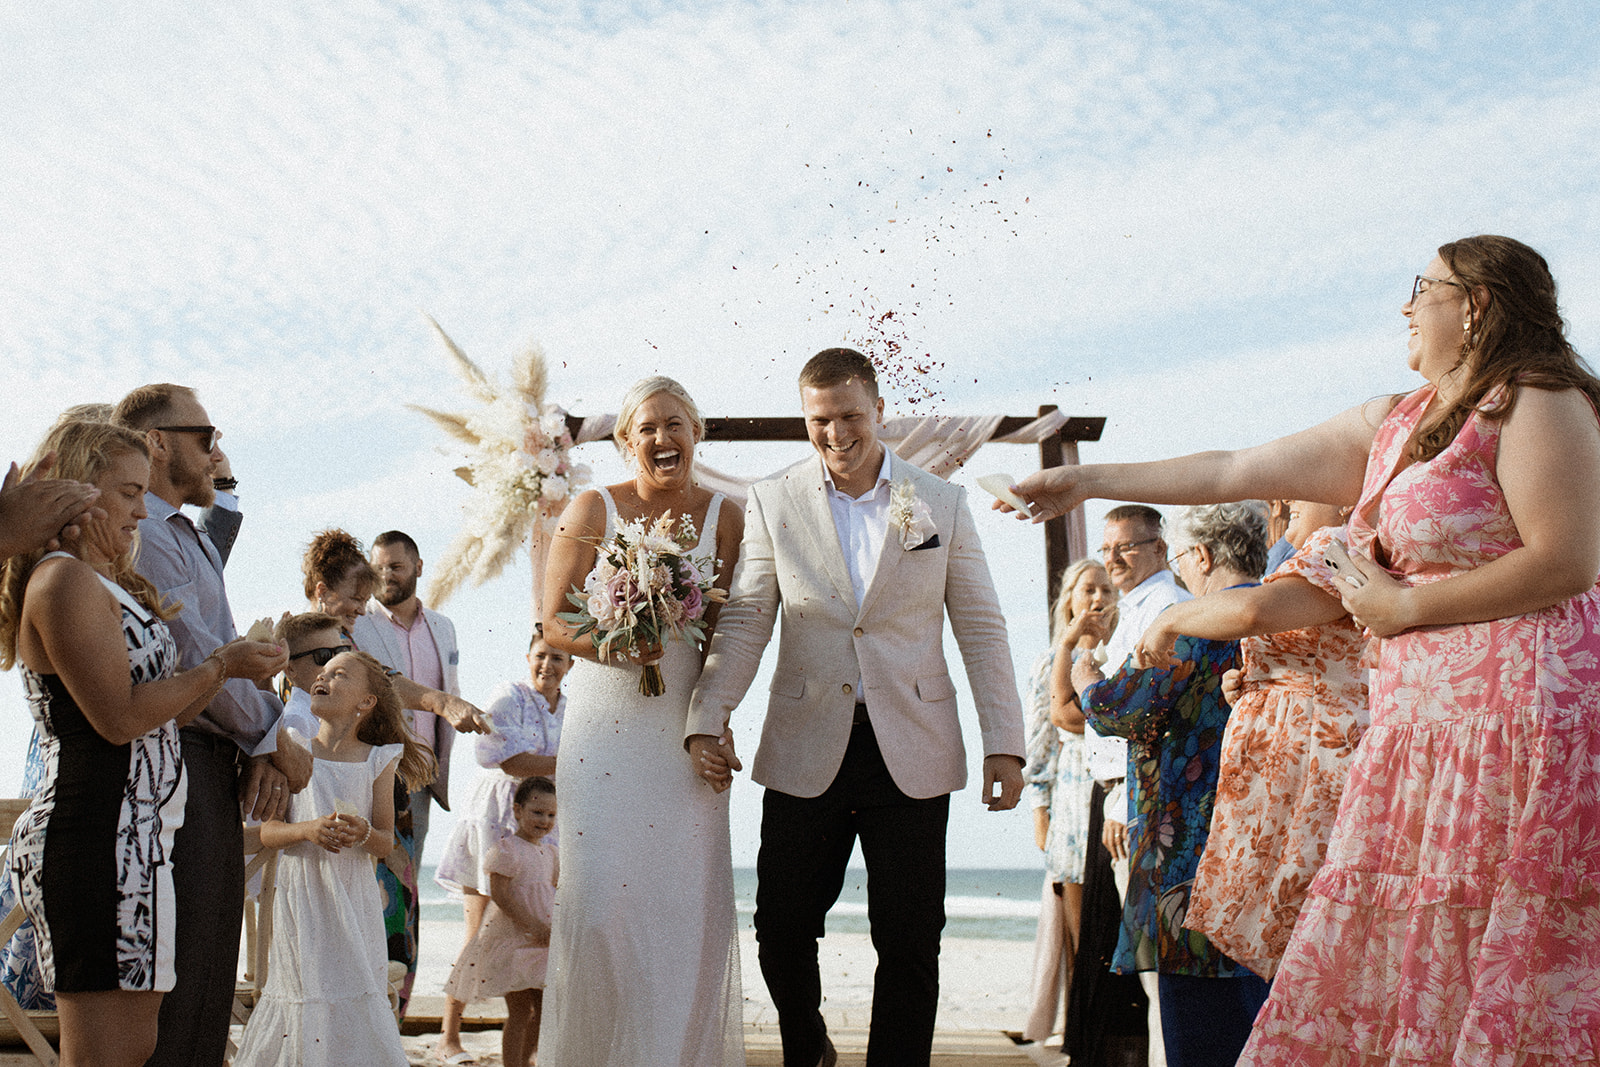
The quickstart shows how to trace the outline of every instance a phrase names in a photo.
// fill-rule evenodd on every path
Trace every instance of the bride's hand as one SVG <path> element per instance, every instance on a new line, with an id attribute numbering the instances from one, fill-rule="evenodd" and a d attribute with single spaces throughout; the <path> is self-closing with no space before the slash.
<path id="1" fill-rule="evenodd" d="M 640 638 L 628 651 L 628 657 L 630 661 L 639 666 L 647 666 L 658 663 L 663 656 L 664 650 L 661 641 Z"/>
<path id="2" fill-rule="evenodd" d="M 704 734 L 691 735 L 686 744 L 693 771 L 710 785 L 717 792 L 723 792 L 731 786 L 734 772 L 743 768 L 735 752 L 731 730 L 726 728 L 720 737 Z"/>

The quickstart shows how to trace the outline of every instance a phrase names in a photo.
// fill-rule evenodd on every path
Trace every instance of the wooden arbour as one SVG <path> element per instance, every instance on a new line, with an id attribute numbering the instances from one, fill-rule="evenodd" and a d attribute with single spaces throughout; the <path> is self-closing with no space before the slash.
<path id="1" fill-rule="evenodd" d="M 1064 516 L 1044 523 L 1047 609 L 1053 604 L 1061 574 L 1067 565 L 1087 554 L 1087 534 L 1084 510 L 1081 506 Z M 706 419 L 706 441 L 804 441 L 808 440 L 803 417 L 715 417 Z M 1099 440 L 1104 429 L 1105 417 L 1077 416 L 1068 418 L 1059 431 L 1039 441 L 1040 469 L 1079 463 L 1079 442 Z M 991 439 L 1015 433 L 1035 420 L 1058 410 L 1056 405 L 1040 406 L 1037 417 L 1007 416 L 1002 418 Z M 584 417 L 568 413 L 568 428 L 574 440 L 581 440 Z"/>

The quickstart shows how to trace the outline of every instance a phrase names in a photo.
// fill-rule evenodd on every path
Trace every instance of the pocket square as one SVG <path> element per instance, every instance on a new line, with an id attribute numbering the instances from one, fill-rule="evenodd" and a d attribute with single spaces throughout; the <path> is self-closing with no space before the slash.
<path id="1" fill-rule="evenodd" d="M 936 533 L 927 540 L 911 549 L 910 551 L 918 551 L 940 547 L 940 540 L 938 534 Z"/>

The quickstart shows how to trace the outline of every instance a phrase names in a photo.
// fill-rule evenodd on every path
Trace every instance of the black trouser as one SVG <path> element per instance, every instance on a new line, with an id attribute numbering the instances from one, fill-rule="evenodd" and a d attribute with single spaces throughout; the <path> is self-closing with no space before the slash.
<path id="1" fill-rule="evenodd" d="M 1113 876 L 1111 856 L 1102 844 L 1103 812 L 1107 790 L 1097 781 L 1091 790 L 1086 859 L 1078 945 L 1068 1003 L 1064 1048 L 1075 1066 L 1102 1067 L 1146 1062 L 1148 999 L 1136 974 L 1112 974 L 1110 966 L 1121 928 L 1123 907 Z"/>
<path id="2" fill-rule="evenodd" d="M 937 1004 L 939 939 L 944 924 L 945 839 L 950 797 L 911 799 L 895 785 L 883 761 L 870 723 L 857 723 L 836 780 L 817 798 L 799 798 L 771 789 L 765 791 L 755 921 L 762 972 L 778 1012 L 786 1067 L 814 1067 L 822 1056 L 825 1027 L 820 1011 L 821 993 L 817 942 L 825 933 L 825 915 L 839 896 L 855 840 L 859 837 L 868 871 L 868 910 L 872 940 L 878 955 L 867 1060 L 869 1067 L 929 1064 Z"/>
<path id="3" fill-rule="evenodd" d="M 147 1064 L 162 1067 L 217 1067 L 224 1062 L 236 980 L 245 885 L 242 831 L 238 792 L 240 749 L 229 739 L 185 728 L 180 735 L 188 787 L 184 822 L 174 836 L 173 875 L 176 910 L 176 987 L 165 996 L 160 1012 L 157 1049 Z"/>

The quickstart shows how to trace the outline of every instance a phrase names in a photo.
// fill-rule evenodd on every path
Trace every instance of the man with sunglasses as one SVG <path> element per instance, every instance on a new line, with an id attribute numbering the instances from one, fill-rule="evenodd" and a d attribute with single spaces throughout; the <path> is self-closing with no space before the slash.
<path id="1" fill-rule="evenodd" d="M 180 732 L 188 791 L 184 822 L 173 843 L 174 889 L 181 930 L 177 939 L 176 984 L 161 1003 L 157 1050 L 148 1063 L 159 1065 L 214 1065 L 225 1058 L 238 953 L 240 918 L 245 890 L 241 809 L 258 819 L 281 818 L 287 811 L 289 795 L 310 781 L 311 754 L 279 731 L 282 706 L 276 697 L 239 678 L 226 683 L 202 714 Z M 222 552 L 180 509 L 186 504 L 206 509 L 215 503 L 220 434 L 191 388 L 165 383 L 140 387 L 117 403 L 112 421 L 145 434 L 152 464 L 136 567 L 167 600 L 182 604 L 181 612 L 168 623 L 179 648 L 181 669 L 193 667 L 237 635 L 224 583 Z"/>

